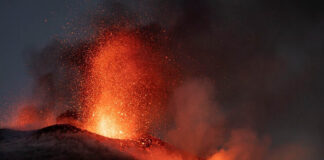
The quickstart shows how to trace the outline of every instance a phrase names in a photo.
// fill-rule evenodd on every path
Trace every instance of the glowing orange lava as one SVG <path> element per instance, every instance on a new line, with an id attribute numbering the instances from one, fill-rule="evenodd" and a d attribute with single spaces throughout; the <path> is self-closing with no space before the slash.
<path id="1" fill-rule="evenodd" d="M 151 57 L 147 59 L 149 54 L 147 48 L 143 47 L 141 40 L 135 36 L 125 33 L 118 33 L 114 35 L 108 34 L 104 39 L 99 42 L 100 45 L 95 50 L 93 55 L 90 59 L 90 67 L 86 84 L 86 101 L 88 117 L 85 125 L 85 129 L 107 137 L 122 139 L 130 139 L 136 137 L 141 132 L 147 130 L 152 121 L 154 116 L 158 116 L 159 107 L 157 107 L 160 94 L 159 90 L 162 85 L 162 81 L 159 74 L 156 69 L 155 59 Z"/>

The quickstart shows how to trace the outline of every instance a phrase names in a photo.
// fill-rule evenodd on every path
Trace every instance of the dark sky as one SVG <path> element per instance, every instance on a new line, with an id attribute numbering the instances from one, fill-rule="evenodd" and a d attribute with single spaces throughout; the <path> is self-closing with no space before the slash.
<path id="1" fill-rule="evenodd" d="M 1 4 L 0 14 L 1 24 L 0 28 L 1 36 L 0 41 L 1 59 L 0 57 L 1 65 L 1 75 L 0 88 L 1 104 L 3 105 L 5 99 L 15 96 L 30 83 L 23 57 L 23 50 L 30 46 L 35 46 L 39 47 L 45 45 L 53 35 L 60 32 L 60 27 L 65 23 L 64 18 L 67 14 L 68 10 L 60 3 L 53 1 L 46 2 L 41 0 L 32 2 L 26 1 L 12 1 L 6 0 L 0 2 Z M 48 18 L 48 23 L 44 23 L 45 18 Z M 55 15 L 52 15 L 51 12 L 55 12 Z"/>
<path id="2" fill-rule="evenodd" d="M 217 99 L 224 107 L 224 111 L 228 110 L 232 125 L 245 121 L 254 128 L 260 132 L 270 133 L 274 138 L 274 143 L 289 139 L 302 139 L 323 147 L 324 126 L 323 128 L 324 98 L 323 45 L 324 11 L 323 6 L 315 1 L 260 1 L 254 0 L 246 1 L 232 0 L 202 1 L 198 3 L 190 1 L 165 1 L 166 3 L 156 16 L 162 25 L 171 26 L 172 30 L 170 35 L 174 37 L 176 43 L 181 42 L 183 48 L 177 51 L 187 54 L 193 61 L 184 58 L 178 62 L 187 69 L 183 72 L 188 76 L 204 76 L 216 81 L 216 87 L 219 94 Z M 0 108 L 7 106 L 11 99 L 20 95 L 22 91 L 28 91 L 31 80 L 26 68 L 24 54 L 30 48 L 39 49 L 47 45 L 53 37 L 64 34 L 66 30 L 62 27 L 87 9 L 93 7 L 95 3 L 90 3 L 86 1 L 53 1 L 36 0 L 32 1 L 2 0 L 0 6 Z M 136 9 L 136 4 L 128 3 Z M 159 1 L 155 4 L 165 4 Z M 148 3 L 154 2 L 144 1 Z"/>
<path id="3" fill-rule="evenodd" d="M 0 41 L 1 43 L 0 48 L 1 52 L 0 57 L 0 100 L 1 108 L 5 103 L 9 103 L 13 98 L 17 98 L 22 92 L 28 92 L 28 87 L 31 82 L 31 77 L 27 72 L 25 58 L 24 54 L 26 50 L 33 49 L 39 49 L 43 47 L 52 39 L 65 31 L 63 27 L 74 17 L 85 8 L 90 6 L 85 6 L 84 3 L 77 1 L 46 1 L 38 0 L 30 1 L 8 0 L 4 0 L 0 2 Z"/>

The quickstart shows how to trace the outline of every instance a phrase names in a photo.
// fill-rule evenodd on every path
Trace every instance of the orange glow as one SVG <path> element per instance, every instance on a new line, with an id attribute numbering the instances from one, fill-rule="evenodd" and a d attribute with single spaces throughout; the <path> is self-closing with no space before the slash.
<path id="1" fill-rule="evenodd" d="M 43 127 L 54 124 L 55 122 L 55 117 L 53 114 L 45 112 L 40 109 L 31 105 L 19 104 L 14 108 L 16 109 L 11 112 L 12 113 L 8 113 L 9 119 L 4 123 L 2 122 L 4 126 L 20 130 L 28 130 L 35 129 Z"/>
<path id="2" fill-rule="evenodd" d="M 14 112 L 10 119 L 10 123 L 3 123 L 13 128 L 34 129 L 43 127 L 57 123 L 68 123 L 103 136 L 118 139 L 136 139 L 140 135 L 151 133 L 163 123 L 165 110 L 166 99 L 170 90 L 177 83 L 176 76 L 177 70 L 174 66 L 171 58 L 162 53 L 162 49 L 154 46 L 155 42 L 151 38 L 145 37 L 140 32 L 128 31 L 116 31 L 106 33 L 98 37 L 86 54 L 82 80 L 79 81 L 81 88 L 80 92 L 82 96 L 79 100 L 82 105 L 77 110 L 78 114 L 76 118 L 67 114 L 67 117 L 56 117 L 64 111 L 51 109 L 47 109 L 36 104 L 28 106 L 40 106 L 38 107 L 22 107 Z"/>
<path id="3" fill-rule="evenodd" d="M 39 119 L 39 115 L 38 117 L 37 110 L 33 107 L 29 107 L 28 106 L 20 108 L 16 116 L 17 116 L 14 120 L 13 122 L 13 126 L 18 127 L 16 128 L 22 129 L 26 128 L 31 125 L 38 121 Z"/>
<path id="4" fill-rule="evenodd" d="M 93 55 L 90 59 L 90 67 L 87 80 L 85 85 L 86 91 L 86 102 L 88 118 L 84 128 L 88 130 L 104 136 L 112 138 L 127 139 L 135 138 L 139 133 L 147 130 L 153 121 L 154 117 L 158 117 L 160 110 L 157 102 L 162 93 L 158 92 L 163 85 L 159 73 L 154 66 L 156 62 L 153 56 L 147 59 L 149 52 L 138 38 L 130 34 L 124 33 L 109 34 L 102 40 L 98 43 L 99 45 L 95 50 Z"/>

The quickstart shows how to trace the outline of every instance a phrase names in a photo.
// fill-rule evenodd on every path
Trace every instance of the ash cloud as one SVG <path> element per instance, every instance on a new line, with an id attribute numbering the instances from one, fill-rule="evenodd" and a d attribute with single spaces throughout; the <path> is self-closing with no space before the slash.
<path id="1" fill-rule="evenodd" d="M 175 47 L 175 54 L 179 55 L 178 61 L 183 67 L 183 73 L 187 79 L 196 79 L 200 77 L 208 77 L 214 86 L 216 94 L 210 94 L 209 88 L 203 93 L 198 89 L 191 92 L 186 92 L 175 97 L 183 96 L 188 98 L 182 102 L 183 106 L 176 105 L 171 107 L 176 108 L 175 121 L 176 127 L 170 130 L 171 140 L 178 144 L 176 138 L 189 140 L 202 138 L 212 142 L 214 137 L 210 138 L 210 132 L 203 133 L 206 127 L 211 131 L 215 130 L 214 122 L 220 115 L 225 118 L 224 128 L 216 130 L 221 133 L 225 127 L 226 133 L 219 135 L 215 134 L 216 139 L 223 139 L 222 135 L 233 136 L 227 138 L 223 144 L 214 143 L 214 148 L 225 148 L 229 154 L 235 154 L 237 145 L 243 148 L 238 156 L 231 159 L 262 159 L 274 157 L 269 153 L 285 144 L 289 149 L 303 150 L 308 153 L 299 152 L 305 156 L 290 158 L 288 153 L 285 155 L 281 154 L 281 159 L 319 159 L 323 156 L 319 149 L 323 146 L 323 120 L 319 114 L 324 111 L 321 106 L 322 100 L 321 92 L 323 76 L 321 67 L 323 34 L 319 29 L 323 24 L 323 14 L 315 1 L 306 2 L 276 1 L 261 2 L 253 1 L 246 2 L 242 1 L 186 1 L 171 5 L 170 14 L 178 14 L 176 23 L 170 24 L 171 28 L 172 43 Z M 198 102 L 200 96 L 206 96 L 206 100 L 196 107 L 196 111 L 190 111 L 192 106 L 184 104 L 188 102 L 195 104 L 194 96 Z M 195 112 L 200 113 L 203 109 L 207 113 L 211 107 L 217 111 L 205 116 L 210 118 L 202 120 L 199 114 L 189 114 Z M 235 131 L 240 128 L 247 129 L 249 133 L 243 132 L 240 138 Z M 188 150 L 192 150 L 190 143 L 177 145 Z M 197 84 L 189 85 L 185 82 L 182 86 L 189 90 Z M 180 118 L 184 122 L 196 121 L 182 126 Z M 270 137 L 270 142 L 263 140 L 263 136 Z M 203 149 L 209 142 L 200 142 Z M 252 138 L 251 143 L 239 141 Z M 206 89 L 203 80 L 200 87 Z M 206 151 L 193 150 L 199 154 Z M 282 153 L 278 148 L 275 155 Z M 212 97 L 216 99 L 211 102 L 208 98 Z M 188 138 L 182 135 L 187 132 Z M 302 146 L 301 149 L 295 146 Z"/>

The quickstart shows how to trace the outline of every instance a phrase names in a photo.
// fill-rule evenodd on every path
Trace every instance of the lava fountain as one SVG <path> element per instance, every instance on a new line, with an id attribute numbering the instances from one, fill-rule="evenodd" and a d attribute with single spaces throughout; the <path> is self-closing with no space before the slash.
<path id="1" fill-rule="evenodd" d="M 165 89 L 166 85 L 161 72 L 161 64 L 166 62 L 165 58 L 162 58 L 160 54 L 152 54 L 152 49 L 145 44 L 138 35 L 126 31 L 115 33 L 109 32 L 104 34 L 103 38 L 98 38 L 97 47 L 91 51 L 93 56 L 89 58 L 90 65 L 85 83 L 84 82 L 86 108 L 84 112 L 86 115 L 86 121 L 84 128 L 88 130 L 107 137 L 122 139 L 130 139 L 135 138 L 140 134 L 146 133 L 157 120 L 161 120 L 160 116 L 163 111 L 162 101 L 166 96 Z"/>

